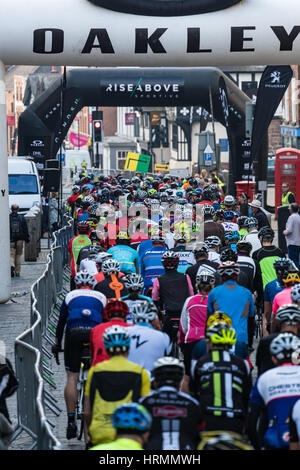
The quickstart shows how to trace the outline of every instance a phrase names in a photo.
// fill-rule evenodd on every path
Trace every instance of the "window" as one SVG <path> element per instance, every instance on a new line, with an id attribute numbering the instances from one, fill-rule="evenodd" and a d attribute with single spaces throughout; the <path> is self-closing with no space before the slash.
<path id="1" fill-rule="evenodd" d="M 178 128 L 177 124 L 173 124 L 172 127 L 172 147 L 174 150 L 178 150 Z"/>
<path id="2" fill-rule="evenodd" d="M 117 170 L 124 170 L 125 165 L 128 151 L 126 150 L 121 150 L 117 152 Z"/>
<path id="3" fill-rule="evenodd" d="M 9 195 L 24 194 L 37 194 L 38 192 L 37 179 L 35 175 L 31 175 L 20 174 L 16 175 L 9 175 Z"/>

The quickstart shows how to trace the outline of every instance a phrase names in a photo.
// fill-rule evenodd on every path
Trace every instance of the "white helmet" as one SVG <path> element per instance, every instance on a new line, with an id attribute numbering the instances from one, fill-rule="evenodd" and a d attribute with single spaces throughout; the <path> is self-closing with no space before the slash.
<path id="1" fill-rule="evenodd" d="M 144 322 L 151 323 L 156 317 L 157 319 L 157 310 L 155 306 L 152 302 L 145 301 L 141 301 L 140 303 L 135 304 L 132 308 L 132 314 L 134 323 Z"/>
<path id="2" fill-rule="evenodd" d="M 279 360 L 286 360 L 290 361 L 291 359 L 292 353 L 300 349 L 300 340 L 297 336 L 289 332 L 279 333 L 279 335 L 273 339 L 270 345 L 270 353 L 275 356 Z"/>
<path id="3" fill-rule="evenodd" d="M 118 262 L 114 259 L 105 259 L 102 264 L 102 272 L 109 275 L 112 274 L 116 274 L 120 272 L 120 266 Z"/>

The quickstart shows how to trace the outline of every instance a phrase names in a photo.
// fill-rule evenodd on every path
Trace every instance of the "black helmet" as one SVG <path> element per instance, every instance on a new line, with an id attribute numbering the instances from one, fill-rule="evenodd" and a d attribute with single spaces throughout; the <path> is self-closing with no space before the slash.
<path id="1" fill-rule="evenodd" d="M 238 260 L 238 255 L 230 248 L 228 248 L 221 252 L 220 257 L 221 263 L 223 263 L 227 261 L 232 261 L 236 263 Z"/>
<path id="2" fill-rule="evenodd" d="M 249 256 L 252 249 L 252 246 L 250 242 L 243 241 L 239 241 L 236 246 L 237 250 L 237 253 L 242 255 L 244 254 L 247 256 Z"/>
<path id="3" fill-rule="evenodd" d="M 244 227 L 245 225 L 245 221 L 246 221 L 248 217 L 246 216 L 240 216 L 237 218 L 237 222 L 239 226 L 240 227 Z"/>
<path id="4" fill-rule="evenodd" d="M 258 238 L 260 239 L 261 237 L 262 241 L 264 241 L 269 242 L 267 241 L 272 242 L 274 238 L 274 232 L 272 228 L 268 226 L 265 226 L 261 228 L 258 233 Z"/>
<path id="5" fill-rule="evenodd" d="M 174 357 L 162 357 L 155 362 L 152 370 L 152 374 L 156 382 L 160 385 L 167 385 L 171 386 L 174 385 L 178 385 L 182 380 L 184 376 L 185 369 L 183 363 L 178 359 Z"/>
<path id="6" fill-rule="evenodd" d="M 203 245 L 199 247 L 195 247 L 194 251 L 193 252 L 196 257 L 203 257 L 208 255 L 209 251 L 206 245 Z"/>

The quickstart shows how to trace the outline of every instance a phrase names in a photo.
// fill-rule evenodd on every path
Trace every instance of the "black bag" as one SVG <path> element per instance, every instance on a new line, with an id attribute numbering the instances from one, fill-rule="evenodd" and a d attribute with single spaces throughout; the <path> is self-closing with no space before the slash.
<path id="1" fill-rule="evenodd" d="M 18 214 L 13 213 L 11 216 L 10 221 L 11 237 L 17 240 L 22 236 L 22 227 L 21 220 Z"/>

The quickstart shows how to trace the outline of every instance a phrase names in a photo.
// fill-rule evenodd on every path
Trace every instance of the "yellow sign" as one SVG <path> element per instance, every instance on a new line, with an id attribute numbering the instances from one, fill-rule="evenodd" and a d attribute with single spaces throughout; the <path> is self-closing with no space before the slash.
<path id="1" fill-rule="evenodd" d="M 169 171 L 170 167 L 170 165 L 168 164 L 155 164 L 155 171 Z"/>
<path id="2" fill-rule="evenodd" d="M 139 153 L 128 152 L 126 161 L 124 169 L 130 171 L 138 171 L 143 173 L 147 173 L 150 165 L 151 157 L 150 155 L 138 154 Z"/>

